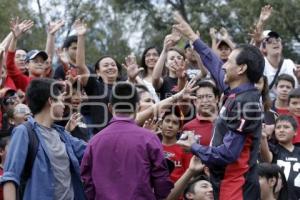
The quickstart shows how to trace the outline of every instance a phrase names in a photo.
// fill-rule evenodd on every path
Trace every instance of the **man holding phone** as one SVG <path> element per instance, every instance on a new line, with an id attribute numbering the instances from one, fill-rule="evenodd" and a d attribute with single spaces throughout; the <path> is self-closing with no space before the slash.
<path id="1" fill-rule="evenodd" d="M 203 43 L 192 29 L 183 19 L 178 13 L 175 17 L 176 24 L 174 26 L 193 43 L 195 49 L 214 78 L 220 90 L 224 91 L 225 97 L 225 102 L 215 123 L 215 127 L 213 137 L 211 142 L 211 146 L 205 146 L 196 143 L 192 133 L 189 133 L 187 138 L 177 141 L 184 148 L 190 151 L 202 160 L 202 162 L 210 168 L 211 178 L 213 185 L 215 199 L 225 200 L 230 199 L 259 199 L 259 187 L 256 162 L 259 149 L 260 138 L 262 123 L 262 116 L 260 102 L 260 94 L 254 85 L 262 76 L 264 68 L 264 59 L 260 51 L 256 47 L 249 45 L 243 45 L 239 46 L 233 50 L 225 64 L 217 57 L 207 45 Z"/>

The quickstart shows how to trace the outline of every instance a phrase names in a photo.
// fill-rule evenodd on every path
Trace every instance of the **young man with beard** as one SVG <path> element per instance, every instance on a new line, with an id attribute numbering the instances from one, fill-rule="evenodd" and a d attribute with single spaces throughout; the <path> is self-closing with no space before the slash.
<path id="1" fill-rule="evenodd" d="M 84 193 L 80 177 L 80 171 L 79 167 L 86 146 L 85 142 L 74 137 L 69 133 L 65 131 L 63 127 L 54 125 L 54 121 L 62 118 L 64 110 L 63 95 L 60 85 L 53 79 L 38 78 L 31 81 L 26 94 L 28 105 L 34 117 L 27 118 L 28 128 L 23 124 L 16 127 L 13 131 L 4 167 L 4 173 L 0 181 L 4 186 L 3 190 L 5 199 L 10 199 L 15 200 L 18 195 L 18 188 L 23 181 L 25 184 L 23 199 L 28 200 L 51 200 L 55 199 L 58 200 L 69 199 L 80 200 L 85 199 Z M 33 163 L 29 177 L 25 182 L 22 178 L 24 174 L 23 169 L 29 166 L 27 159 L 28 154 L 33 151 L 29 144 L 34 145 L 30 138 L 29 134 L 36 138 L 38 144 L 36 153 L 33 158 Z M 31 134 L 29 127 L 33 130 Z"/>
<path id="2" fill-rule="evenodd" d="M 210 143 L 213 131 L 213 124 L 218 114 L 218 106 L 217 106 L 219 98 L 219 93 L 217 89 L 211 82 L 207 81 L 202 81 L 198 84 L 199 88 L 196 91 L 196 95 L 197 99 L 193 101 L 195 106 L 196 112 L 196 118 L 191 121 L 185 124 L 183 128 L 183 131 L 192 131 L 197 135 L 199 135 L 201 140 L 201 144 L 208 146 Z"/>
<path id="3" fill-rule="evenodd" d="M 234 199 L 248 199 L 250 200 L 259 198 L 259 186 L 257 172 L 257 164 L 262 124 L 262 113 L 260 101 L 260 92 L 255 88 L 254 83 L 258 82 L 263 73 L 264 67 L 264 59 L 259 49 L 250 45 L 241 45 L 235 48 L 231 53 L 225 65 L 200 38 L 195 33 L 179 14 L 175 14 L 175 20 L 176 24 L 173 27 L 179 30 L 185 36 L 192 41 L 195 49 L 199 54 L 204 64 L 211 73 L 220 89 L 226 94 L 225 102 L 216 121 L 211 146 L 205 146 L 197 143 L 193 133 L 191 133 L 179 140 L 178 143 L 201 159 L 204 164 L 210 168 L 212 182 L 214 190 L 214 197 L 221 200 Z"/>

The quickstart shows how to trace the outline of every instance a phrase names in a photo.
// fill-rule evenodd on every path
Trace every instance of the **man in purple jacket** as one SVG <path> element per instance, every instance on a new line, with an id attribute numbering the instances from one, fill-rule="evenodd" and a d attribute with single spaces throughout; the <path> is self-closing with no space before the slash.
<path id="1" fill-rule="evenodd" d="M 83 158 L 81 168 L 81 176 L 84 183 L 85 192 L 88 199 L 123 200 L 127 200 L 143 199 L 148 200 L 165 199 L 172 189 L 173 185 L 169 178 L 169 174 L 163 154 L 162 146 L 157 136 L 149 131 L 138 126 L 134 120 L 136 114 L 138 98 L 137 92 L 134 86 L 129 83 L 124 82 L 120 82 L 114 86 L 111 97 L 109 108 L 114 115 L 108 126 L 92 138 L 88 145 Z"/>

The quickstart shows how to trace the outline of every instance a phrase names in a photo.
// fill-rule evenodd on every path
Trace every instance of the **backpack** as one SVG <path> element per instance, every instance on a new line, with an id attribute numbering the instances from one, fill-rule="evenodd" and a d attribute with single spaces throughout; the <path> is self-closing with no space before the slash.
<path id="1" fill-rule="evenodd" d="M 26 121 L 28 122 L 23 123 L 27 130 L 29 141 L 28 146 L 28 150 L 25 163 L 23 169 L 21 176 L 20 184 L 17 191 L 17 199 L 19 200 L 23 199 L 24 194 L 27 181 L 30 178 L 32 171 L 33 164 L 38 150 L 39 141 L 35 132 L 34 131 L 32 126 L 30 122 Z"/>

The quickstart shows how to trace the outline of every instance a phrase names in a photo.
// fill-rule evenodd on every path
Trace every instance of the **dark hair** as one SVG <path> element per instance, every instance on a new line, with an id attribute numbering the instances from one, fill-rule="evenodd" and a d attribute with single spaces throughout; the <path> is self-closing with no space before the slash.
<path id="1" fill-rule="evenodd" d="M 198 82 L 199 83 L 196 85 L 200 87 L 197 89 L 208 87 L 206 88 L 211 88 L 215 96 L 216 97 L 220 97 L 220 93 L 217 87 L 208 80 L 202 80 Z"/>
<path id="2" fill-rule="evenodd" d="M 264 107 L 264 111 L 269 111 L 272 106 L 272 102 L 270 98 L 269 91 L 268 80 L 267 76 L 264 75 L 262 76 L 263 80 L 263 86 L 261 94 L 262 98 L 263 105 Z"/>
<path id="3" fill-rule="evenodd" d="M 8 136 L 6 137 L 1 137 L 0 140 L 0 150 L 4 150 L 10 139 L 10 137 Z"/>
<path id="4" fill-rule="evenodd" d="M 199 175 L 190 182 L 187 185 L 183 193 L 183 196 L 185 200 L 188 200 L 186 196 L 188 192 L 189 193 L 194 193 L 195 189 L 195 187 L 196 183 L 202 180 L 204 180 L 210 182 L 209 178 L 205 175 Z"/>
<path id="5" fill-rule="evenodd" d="M 293 89 L 292 92 L 291 90 L 288 96 L 288 103 L 290 103 L 291 98 L 300 98 L 300 88 L 295 88 L 297 89 Z"/>
<path id="6" fill-rule="evenodd" d="M 184 117 L 179 106 L 175 105 L 174 107 L 174 105 L 172 106 L 163 114 L 162 119 L 163 120 L 164 120 L 166 116 L 171 115 L 176 115 L 174 116 L 178 117 L 179 124 L 179 128 L 181 128 L 183 125 L 183 117 Z"/>
<path id="7" fill-rule="evenodd" d="M 182 55 L 184 60 L 186 57 L 184 51 L 176 47 L 172 47 L 168 49 L 168 53 L 170 51 L 175 51 L 181 55 L 181 57 Z"/>
<path id="8" fill-rule="evenodd" d="M 160 53 L 160 52 L 158 48 L 154 46 L 151 46 L 147 48 L 143 51 L 140 64 L 143 69 L 144 69 L 143 74 L 144 77 L 147 76 L 148 72 L 148 68 L 145 62 L 146 55 L 149 50 L 154 49 L 158 52 L 158 56 Z"/>
<path id="9" fill-rule="evenodd" d="M 68 49 L 72 44 L 73 43 L 77 43 L 78 37 L 76 35 L 72 35 L 72 36 L 67 37 L 64 42 L 63 44 L 63 48 L 67 48 Z"/>
<path id="10" fill-rule="evenodd" d="M 97 69 L 98 71 L 100 66 L 99 65 L 102 59 L 103 60 L 105 58 L 111 58 L 115 62 L 118 69 L 118 74 L 117 81 L 120 80 L 121 80 L 122 65 L 114 58 L 112 56 L 106 55 L 101 57 L 96 61 L 96 63 L 94 65 L 94 69 L 96 73 Z"/>
<path id="11" fill-rule="evenodd" d="M 32 80 L 29 85 L 26 92 L 26 99 L 29 107 L 33 115 L 34 115 L 42 111 L 42 110 L 50 97 L 54 99 L 61 94 L 63 88 L 62 84 L 57 81 L 53 79 L 47 78 L 38 78 Z"/>
<path id="12" fill-rule="evenodd" d="M 285 121 L 289 122 L 292 126 L 295 132 L 296 130 L 297 132 L 298 124 L 294 117 L 290 115 L 281 115 L 276 119 L 275 123 L 275 127 L 276 125 L 279 121 Z"/>
<path id="13" fill-rule="evenodd" d="M 119 113 L 132 113 L 136 111 L 136 107 L 138 102 L 139 102 L 139 98 L 135 86 L 130 83 L 121 81 L 115 84 L 112 90 L 111 96 L 110 98 L 110 102 L 112 105 L 114 110 Z"/>
<path id="14" fill-rule="evenodd" d="M 258 166 L 258 176 L 263 177 L 265 177 L 267 180 L 272 178 L 275 177 L 276 181 L 276 182 L 273 188 L 273 193 L 275 196 L 275 190 L 278 183 L 279 175 L 280 174 L 281 176 L 283 188 L 280 190 L 278 198 L 279 200 L 283 200 L 288 199 L 287 181 L 286 180 L 285 176 L 282 170 L 278 165 L 269 163 L 260 163 Z"/>
<path id="15" fill-rule="evenodd" d="M 263 74 L 265 63 L 264 58 L 262 54 L 258 48 L 252 45 L 247 44 L 243 44 L 238 46 L 234 49 L 236 49 L 240 51 L 236 58 L 236 63 L 239 65 L 246 64 L 247 66 L 246 74 L 250 82 L 255 83 L 257 83 Z"/>
<path id="16" fill-rule="evenodd" d="M 291 75 L 287 74 L 283 74 L 279 75 L 275 83 L 276 88 L 277 86 L 279 82 L 279 81 L 283 80 L 287 81 L 291 83 L 293 88 L 295 88 L 295 81 L 293 77 Z"/>
<path id="17" fill-rule="evenodd" d="M 135 86 L 137 90 L 139 97 L 142 93 L 146 92 L 150 93 L 149 89 L 144 85 L 142 84 L 136 84 Z"/>

